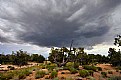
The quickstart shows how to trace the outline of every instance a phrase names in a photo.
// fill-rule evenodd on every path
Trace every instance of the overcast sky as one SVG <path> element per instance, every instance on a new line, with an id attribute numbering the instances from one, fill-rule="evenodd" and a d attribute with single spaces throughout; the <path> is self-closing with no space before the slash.
<path id="1" fill-rule="evenodd" d="M 114 38 L 117 34 L 121 34 L 121 0 L 0 0 L 0 53 L 4 52 L 5 53 L 11 53 L 11 51 L 15 51 L 21 49 L 26 50 L 30 53 L 38 53 L 47 56 L 51 47 L 63 47 L 61 46 L 69 47 L 71 43 L 71 40 L 74 40 L 73 47 L 85 47 L 85 48 L 88 53 L 101 54 L 105 55 L 109 54 L 107 52 L 109 47 L 116 47 L 113 44 Z"/>

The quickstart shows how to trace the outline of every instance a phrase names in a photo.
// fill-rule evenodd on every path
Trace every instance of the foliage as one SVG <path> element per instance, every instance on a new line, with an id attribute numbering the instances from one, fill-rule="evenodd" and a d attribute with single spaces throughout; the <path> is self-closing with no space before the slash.
<path id="1" fill-rule="evenodd" d="M 78 73 L 77 69 L 73 68 L 69 68 L 69 70 L 71 73 L 72 74 Z"/>
<path id="2" fill-rule="evenodd" d="M 79 64 L 80 66 L 79 62 L 75 62 L 74 64 L 74 68 L 77 69 L 79 69 Z"/>
<path id="3" fill-rule="evenodd" d="M 66 80 L 75 80 L 71 77 L 67 77 Z"/>
<path id="4" fill-rule="evenodd" d="M 13 52 L 11 53 L 13 54 L 6 54 L 8 55 L 2 54 L 0 54 L 0 64 L 11 64 L 20 66 L 27 65 L 27 62 L 31 61 L 36 62 L 42 62 L 46 59 L 41 55 L 35 54 L 29 55 L 26 51 L 20 50 L 19 51 Z"/>
<path id="5" fill-rule="evenodd" d="M 71 68 L 69 67 L 74 67 L 74 62 L 68 62 L 67 64 L 66 62 L 66 67 Z"/>
<path id="6" fill-rule="evenodd" d="M 45 58 L 41 55 L 36 54 L 32 54 L 31 57 L 31 61 L 34 62 L 43 63 L 44 60 L 45 62 Z"/>
<path id="7" fill-rule="evenodd" d="M 89 76 L 89 72 L 86 70 L 79 70 L 79 75 L 84 78 L 85 77 Z"/>
<path id="8" fill-rule="evenodd" d="M 117 52 L 115 48 L 109 48 L 108 54 L 109 53 L 108 55 L 110 59 L 110 64 L 112 64 L 114 66 L 121 66 L 121 52 L 119 48 L 119 52 L 118 50 Z M 120 35 L 116 35 L 118 36 L 114 39 L 114 45 L 118 45 L 118 47 L 121 46 L 121 36 Z"/>
<path id="9" fill-rule="evenodd" d="M 101 72 L 101 73 L 104 78 L 107 77 L 107 73 L 105 72 Z"/>
<path id="10" fill-rule="evenodd" d="M 112 77 L 108 78 L 108 80 L 121 80 L 121 76 L 110 76 Z"/>
<path id="11" fill-rule="evenodd" d="M 54 70 L 53 70 L 50 75 L 51 78 L 53 78 L 57 77 L 58 72 Z"/>
<path id="12" fill-rule="evenodd" d="M 90 70 L 97 71 L 97 67 L 93 66 L 85 65 L 82 67 L 87 70 Z"/>
<path id="13" fill-rule="evenodd" d="M 117 69 L 120 70 L 121 70 L 121 66 L 118 66 Z"/>
<path id="14" fill-rule="evenodd" d="M 88 70 L 90 76 L 93 76 L 94 72 L 93 70 Z"/>
<path id="15" fill-rule="evenodd" d="M 0 79 L 3 80 L 7 80 L 12 79 L 13 74 L 11 73 L 3 73 L 5 74 L 1 73 L 0 74 Z"/>
<path id="16" fill-rule="evenodd" d="M 113 48 L 109 48 L 108 54 L 109 53 L 108 55 L 110 59 L 110 63 L 114 66 L 121 66 L 121 51 L 119 50 L 120 51 L 115 51 L 117 50 Z"/>
<path id="17" fill-rule="evenodd" d="M 115 37 L 114 45 L 116 45 L 121 46 L 121 35 L 117 35 L 116 39 Z"/>
<path id="18" fill-rule="evenodd" d="M 45 72 L 43 71 L 37 71 L 35 75 L 35 78 L 38 79 L 39 78 L 43 78 L 45 74 Z"/>
<path id="19" fill-rule="evenodd" d="M 94 77 L 90 76 L 87 78 L 90 80 L 96 80 Z"/>
<path id="20" fill-rule="evenodd" d="M 51 53 L 49 53 L 49 57 L 48 57 L 50 61 L 56 63 L 59 67 L 64 66 L 65 66 L 67 62 L 75 62 L 73 63 L 77 65 L 73 66 L 76 68 L 80 65 L 75 63 L 81 62 L 80 63 L 84 64 L 83 60 L 84 61 L 86 62 L 87 58 L 86 60 L 87 55 L 84 51 L 84 48 L 75 48 L 71 49 L 71 46 L 69 51 L 68 48 L 64 47 L 60 48 L 55 48 L 55 50 L 52 46 L 51 51 Z"/>
<path id="21" fill-rule="evenodd" d="M 60 80 L 58 79 L 60 78 L 57 77 L 53 78 L 53 80 Z"/>
<path id="22" fill-rule="evenodd" d="M 106 56 L 98 54 L 94 55 L 95 54 L 88 54 L 88 58 L 87 56 L 88 60 L 89 65 L 90 64 L 93 64 L 102 63 L 100 64 L 104 63 L 108 63 L 109 61 L 109 60 L 108 56 Z"/>
<path id="23" fill-rule="evenodd" d="M 49 64 L 46 66 L 47 69 L 52 71 L 53 69 L 57 67 L 57 65 L 53 63 Z"/>
<path id="24" fill-rule="evenodd" d="M 101 67 L 97 67 L 98 71 L 102 71 L 102 68 Z"/>

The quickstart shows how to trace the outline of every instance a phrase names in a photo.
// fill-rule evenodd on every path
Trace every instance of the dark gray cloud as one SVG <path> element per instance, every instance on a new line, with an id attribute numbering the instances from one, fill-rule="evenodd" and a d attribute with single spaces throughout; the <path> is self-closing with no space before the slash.
<path id="1" fill-rule="evenodd" d="M 108 20 L 111 15 L 120 4 L 121 0 L 0 0 L 0 35 L 0 42 L 6 42 L 25 43 L 35 44 L 36 45 L 49 47 L 54 46 L 59 47 L 64 45 L 65 46 L 69 46 L 72 39 L 73 41 L 74 39 L 75 46 L 91 46 L 110 40 L 106 38 L 105 39 L 105 35 L 109 33 L 112 27 L 108 21 Z"/>

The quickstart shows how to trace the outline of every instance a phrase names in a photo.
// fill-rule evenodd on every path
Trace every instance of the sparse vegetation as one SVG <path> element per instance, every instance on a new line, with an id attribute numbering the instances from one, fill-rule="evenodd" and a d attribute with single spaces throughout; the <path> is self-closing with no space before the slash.
<path id="1" fill-rule="evenodd" d="M 108 80 L 121 80 L 121 76 L 110 76 L 112 77 L 108 78 Z"/>
<path id="2" fill-rule="evenodd" d="M 45 72 L 43 71 L 37 71 L 35 75 L 36 80 L 37 79 L 42 78 L 45 76 Z"/>
<path id="3" fill-rule="evenodd" d="M 60 48 L 56 48 L 58 49 L 52 48 L 51 52 L 49 56 L 49 62 L 48 60 L 44 61 L 45 59 L 42 55 L 34 54 L 30 55 L 25 51 L 20 50 L 16 52 L 14 52 L 10 55 L 8 55 L 0 54 L 0 62 L 3 66 L 3 64 L 10 64 L 10 67 L 9 65 L 7 66 L 7 70 L 0 69 L 0 71 L 4 71 L 2 72 L 0 72 L 0 80 L 7 80 L 12 79 L 14 80 L 25 79 L 31 76 L 34 76 L 34 79 L 38 79 L 42 78 L 45 79 L 62 80 L 60 79 L 68 80 L 81 79 L 86 78 L 92 80 L 99 80 L 94 76 L 96 75 L 101 79 L 116 80 L 120 80 L 121 78 L 121 64 L 119 63 L 121 59 L 120 60 L 121 54 L 121 50 L 117 51 L 113 48 L 109 48 L 109 55 L 107 56 L 102 55 L 98 54 L 96 55 L 92 54 L 88 54 L 84 52 L 84 48 L 74 48 L 70 47 L 70 51 L 68 48 L 64 47 Z M 28 64 L 28 62 L 33 62 L 37 64 L 31 67 Z M 15 66 L 16 64 L 19 68 L 18 70 Z M 102 65 L 106 65 L 108 66 L 103 67 Z M 64 76 L 68 74 L 69 76 L 66 77 Z M 70 74 L 73 77 L 69 78 Z M 22 68 L 22 66 L 27 66 L 24 68 Z M 108 64 L 110 63 L 111 65 L 107 65 L 107 62 Z M 117 74 L 120 76 L 116 76 L 116 74 Z M 106 64 L 101 64 L 104 63 Z M 107 67 L 110 66 L 109 68 Z M 115 74 L 113 73 L 117 73 Z M 31 74 L 33 75 L 30 75 Z M 113 75 L 115 76 L 112 76 Z"/>
<path id="4" fill-rule="evenodd" d="M 102 68 L 101 67 L 97 67 L 98 72 L 99 71 L 102 71 Z"/>
<path id="5" fill-rule="evenodd" d="M 58 74 L 55 70 L 51 72 L 50 77 L 53 78 L 57 77 L 57 73 Z"/>
<path id="6" fill-rule="evenodd" d="M 78 73 L 77 69 L 73 68 L 68 69 L 70 70 L 71 74 L 73 74 Z"/>
<path id="7" fill-rule="evenodd" d="M 90 70 L 97 71 L 97 67 L 93 66 L 85 65 L 82 67 L 87 70 Z"/>
<path id="8" fill-rule="evenodd" d="M 89 74 L 88 70 L 79 70 L 79 75 L 84 78 L 85 77 L 89 76 Z"/>

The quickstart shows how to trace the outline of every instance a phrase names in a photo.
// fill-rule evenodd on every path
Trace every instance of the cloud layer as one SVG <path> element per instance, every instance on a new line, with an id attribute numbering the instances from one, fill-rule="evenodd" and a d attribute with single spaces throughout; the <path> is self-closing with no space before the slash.
<path id="1" fill-rule="evenodd" d="M 20 44 L 23 43 L 27 43 L 45 47 L 57 46 L 55 47 L 69 46 L 72 39 L 73 41 L 74 39 L 74 46 L 92 46 L 105 42 L 111 42 L 113 39 L 115 35 L 120 33 L 120 31 L 115 32 L 114 30 L 117 29 L 121 29 L 119 25 L 117 27 L 113 27 L 116 25 L 113 25 L 118 23 L 114 21 L 117 20 L 120 22 L 117 18 L 121 17 L 121 16 L 117 14 L 120 9 L 121 11 L 121 0 L 0 0 L 0 42 L 3 43 L 16 43 Z M 113 22 L 114 24 L 112 25 Z"/>

